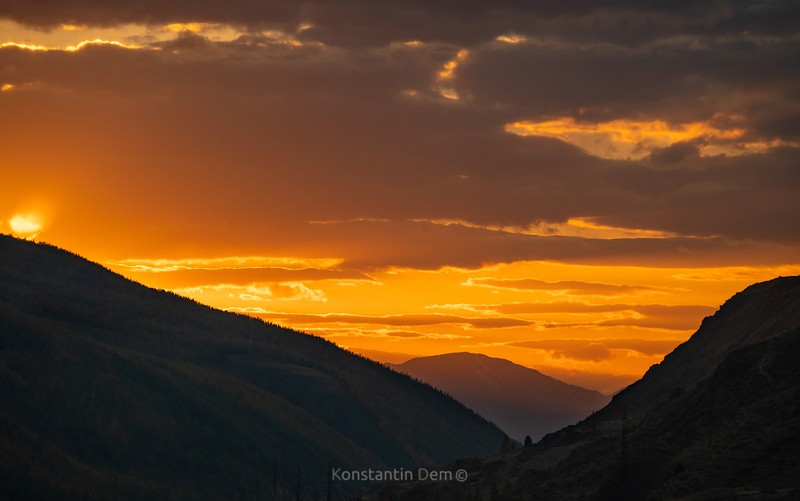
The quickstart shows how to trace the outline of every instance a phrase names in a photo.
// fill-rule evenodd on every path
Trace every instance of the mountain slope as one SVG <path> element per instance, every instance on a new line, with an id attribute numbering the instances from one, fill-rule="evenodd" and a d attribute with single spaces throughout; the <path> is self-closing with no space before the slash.
<path id="1" fill-rule="evenodd" d="M 703 320 L 699 329 L 688 341 L 680 345 L 659 364 L 652 366 L 641 380 L 622 390 L 603 413 L 607 415 L 619 414 L 624 406 L 628 406 L 631 417 L 636 420 L 641 417 L 667 394 L 671 392 L 688 390 L 710 375 L 729 354 L 740 348 L 758 343 L 775 336 L 800 328 L 800 277 L 782 277 L 769 281 L 755 284 L 736 294 L 724 303 L 716 314 Z"/>
<path id="2" fill-rule="evenodd" d="M 160 497 L 205 498 L 256 497 L 270 493 L 310 492 L 321 484 L 329 459 L 336 467 L 394 467 L 443 463 L 459 457 L 491 454 L 501 441 L 502 431 L 443 394 L 316 337 L 305 335 L 244 316 L 218 311 L 170 293 L 148 289 L 74 255 L 46 245 L 0 236 L 0 476 L 0 491 L 24 498 L 145 498 Z"/>
<path id="3" fill-rule="evenodd" d="M 536 441 L 548 433 L 577 422 L 608 403 L 609 398 L 597 392 L 564 383 L 532 369 L 515 364 L 507 360 L 469 353 L 453 353 L 438 356 L 420 357 L 392 367 L 397 370 L 410 375 L 446 392 L 495 423 L 512 437 L 521 442 L 528 434 Z"/>
<path id="4" fill-rule="evenodd" d="M 714 316 L 705 319 L 697 332 L 633 385 L 615 396 L 610 404 L 582 422 L 548 435 L 530 448 L 477 460 L 456 463 L 470 472 L 468 481 L 460 486 L 426 483 L 384 486 L 363 499 L 416 499 L 421 497 L 478 495 L 477 499 L 489 499 L 492 492 L 503 492 L 502 499 L 668 500 L 755 499 L 800 499 L 800 363 L 800 277 L 784 277 L 751 286 L 727 301 Z"/>

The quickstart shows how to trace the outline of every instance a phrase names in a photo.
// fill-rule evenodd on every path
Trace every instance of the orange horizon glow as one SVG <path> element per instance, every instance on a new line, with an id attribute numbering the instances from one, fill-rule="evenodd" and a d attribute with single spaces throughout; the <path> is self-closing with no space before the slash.
<path id="1" fill-rule="evenodd" d="M 750 78 L 727 85 L 719 74 L 682 74 L 652 91 L 626 71 L 643 58 L 684 57 L 683 39 L 673 37 L 634 47 L 521 32 L 512 24 L 474 38 L 458 32 L 449 39 L 421 30 L 336 30 L 338 20 L 310 11 L 281 23 L 207 22 L 186 16 L 81 25 L 83 18 L 56 19 L 42 28 L 0 19 L 0 176 L 0 232 L 57 245 L 148 286 L 171 291 L 223 310 L 245 314 L 326 338 L 344 348 L 384 362 L 455 352 L 472 352 L 503 358 L 607 393 L 636 378 L 686 339 L 728 298 L 752 283 L 800 273 L 796 220 L 797 140 L 789 124 L 796 104 L 791 83 L 776 77 L 748 88 Z M 596 55 L 621 74 L 586 79 L 587 58 Z M 693 58 L 736 46 L 728 41 L 692 47 Z M 749 53 L 785 43 L 754 38 Z"/>
<path id="2" fill-rule="evenodd" d="M 491 265 L 475 270 L 454 268 L 429 271 L 395 268 L 374 272 L 367 278 L 324 278 L 317 280 L 287 280 L 250 283 L 225 282 L 213 283 L 203 276 L 196 282 L 188 271 L 210 270 L 209 263 L 224 265 L 216 268 L 221 277 L 237 267 L 229 265 L 235 258 L 187 260 L 195 266 L 170 267 L 168 261 L 153 260 L 167 268 L 155 274 L 148 266 L 125 266 L 109 262 L 105 264 L 131 278 L 159 288 L 164 288 L 225 310 L 252 315 L 265 320 L 324 337 L 351 351 L 383 361 L 467 351 L 502 358 L 533 368 L 545 368 L 565 378 L 571 370 L 579 381 L 589 384 L 580 374 L 609 375 L 632 381 L 679 344 L 687 340 L 704 316 L 711 315 L 729 296 L 753 282 L 769 279 L 780 274 L 800 274 L 800 267 L 721 268 L 712 270 L 575 265 L 531 262 Z M 333 259 L 313 262 L 298 258 L 296 262 L 338 270 L 341 261 Z M 287 258 L 251 258 L 241 263 L 254 274 L 252 262 L 281 263 Z M 538 277 L 542 283 L 516 285 L 519 277 Z"/>
<path id="3" fill-rule="evenodd" d="M 601 266 L 537 262 L 521 262 L 489 265 L 476 269 L 444 268 L 436 271 L 390 268 L 360 275 L 343 270 L 341 258 L 318 258 L 261 256 L 204 258 L 100 260 L 101 264 L 145 285 L 171 291 L 219 309 L 245 314 L 328 339 L 344 348 L 382 362 L 398 362 L 414 357 L 468 351 L 504 359 L 609 393 L 641 376 L 648 368 L 697 330 L 703 317 L 713 314 L 728 297 L 754 282 L 771 279 L 779 275 L 800 274 L 800 266 L 760 267 L 692 268 Z M 15 216 L 9 226 L 19 237 L 42 229 L 32 216 Z M 85 248 L 80 252 L 91 259 L 93 253 Z M 248 278 L 263 275 L 262 282 Z"/>

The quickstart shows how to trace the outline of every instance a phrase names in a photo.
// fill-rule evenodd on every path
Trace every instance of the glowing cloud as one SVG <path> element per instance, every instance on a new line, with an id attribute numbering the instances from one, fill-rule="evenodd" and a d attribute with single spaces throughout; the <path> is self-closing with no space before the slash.
<path id="1" fill-rule="evenodd" d="M 95 45 L 109 45 L 127 49 L 141 49 L 138 45 L 125 44 L 121 42 L 98 39 L 92 40 L 85 40 L 74 45 L 70 45 L 65 47 L 56 47 L 12 42 L 8 42 L 0 44 L 0 48 L 6 48 L 13 47 L 25 50 L 34 51 L 40 51 L 44 52 L 51 51 L 59 51 L 76 52 L 88 46 Z"/>
<path id="2" fill-rule="evenodd" d="M 457 101 L 461 98 L 455 90 L 456 89 L 444 86 L 455 78 L 455 72 L 459 64 L 465 60 L 469 55 L 469 50 L 463 49 L 457 52 L 454 58 L 446 62 L 441 70 L 437 72 L 437 92 L 444 98 Z"/>
<path id="3" fill-rule="evenodd" d="M 13 47 L 25 50 L 36 51 L 43 51 L 52 50 L 52 49 L 41 45 L 29 44 L 13 42 L 6 42 L 1 44 L 0 43 L 0 48 L 9 48 Z"/>
<path id="4" fill-rule="evenodd" d="M 15 47 L 27 50 L 44 51 L 52 51 L 59 50 L 76 51 L 88 44 L 109 44 L 126 48 L 147 49 L 154 50 L 158 43 L 173 40 L 184 32 L 190 32 L 215 42 L 228 42 L 233 41 L 245 35 L 258 33 L 243 30 L 231 25 L 219 23 L 192 22 L 174 23 L 164 25 L 144 24 L 121 24 L 105 27 L 63 24 L 57 29 L 42 31 L 12 22 L 0 20 L 0 47 Z M 265 32 L 261 34 L 272 39 L 275 32 Z M 286 34 L 280 33 L 281 38 L 286 38 Z"/>
<path id="5" fill-rule="evenodd" d="M 187 23 L 172 23 L 165 26 L 164 27 L 166 30 L 174 32 L 180 32 L 185 31 L 196 32 L 196 33 L 205 31 L 214 26 L 216 26 L 208 23 L 192 22 Z"/>
<path id="6" fill-rule="evenodd" d="M 121 42 L 115 41 L 111 41 L 99 39 L 94 39 L 81 42 L 75 45 L 66 47 L 64 50 L 72 52 L 80 50 L 90 45 L 109 45 L 129 49 L 137 49 L 142 48 L 135 45 L 125 44 Z"/>
<path id="7" fill-rule="evenodd" d="M 439 71 L 437 75 L 440 80 L 450 80 L 454 78 L 455 72 L 460 62 L 466 59 L 469 54 L 469 50 L 463 49 L 458 51 L 455 57 L 451 60 L 445 63 L 443 69 Z"/>
<path id="8" fill-rule="evenodd" d="M 259 268 L 268 267 L 299 270 L 309 268 L 332 268 L 342 263 L 343 259 L 333 258 L 313 258 L 258 256 L 233 256 L 229 257 L 205 258 L 163 259 L 128 259 L 107 262 L 108 265 L 122 267 L 131 271 L 159 273 L 183 270 L 226 270 L 241 268 Z"/>
<path id="9" fill-rule="evenodd" d="M 735 149 L 726 144 L 742 137 L 746 131 L 740 128 L 720 129 L 707 122 L 695 122 L 673 125 L 660 120 L 642 121 L 623 119 L 597 123 L 586 123 L 576 122 L 572 117 L 563 117 L 540 122 L 522 121 L 507 124 L 504 129 L 510 133 L 522 136 L 540 136 L 556 138 L 579 147 L 588 153 L 602 158 L 619 159 L 641 159 L 651 154 L 654 150 L 667 147 L 675 143 L 696 140 L 701 141 L 700 150 L 701 155 L 726 154 L 741 150 L 742 154 L 751 151 L 742 143 Z M 742 117 L 728 117 L 735 121 Z"/>
<path id="10" fill-rule="evenodd" d="M 522 290 L 568 292 L 572 294 L 591 295 L 614 295 L 639 294 L 643 292 L 654 291 L 655 288 L 647 286 L 621 285 L 595 282 L 565 281 L 549 282 L 537 279 L 525 278 L 504 279 L 500 278 L 470 278 L 461 284 L 465 286 L 487 287 Z"/>
<path id="11" fill-rule="evenodd" d="M 529 39 L 524 36 L 513 34 L 508 34 L 504 35 L 501 35 L 495 38 L 496 41 L 508 44 L 516 45 L 527 41 Z"/>
<path id="12" fill-rule="evenodd" d="M 536 222 L 523 227 L 519 226 L 503 226 L 479 224 L 464 220 L 452 219 L 430 219 L 416 218 L 409 220 L 415 222 L 423 222 L 443 226 L 459 226 L 478 229 L 535 236 L 572 236 L 597 239 L 635 238 L 669 238 L 679 236 L 675 233 L 641 228 L 625 228 L 600 224 L 595 222 L 595 218 L 587 217 L 570 218 L 564 223 L 558 223 L 543 221 Z"/>
<path id="13" fill-rule="evenodd" d="M 178 34 L 184 32 L 189 32 L 201 35 L 209 40 L 218 42 L 235 40 L 248 33 L 233 26 L 219 23 L 193 22 L 187 22 L 185 23 L 174 23 L 168 24 L 162 27 L 162 33 L 155 33 L 155 36 L 162 40 L 166 40 L 170 37 L 164 37 L 163 34 Z M 271 31 L 262 32 L 261 34 L 269 38 L 275 38 L 286 39 L 288 36 L 281 32 Z"/>

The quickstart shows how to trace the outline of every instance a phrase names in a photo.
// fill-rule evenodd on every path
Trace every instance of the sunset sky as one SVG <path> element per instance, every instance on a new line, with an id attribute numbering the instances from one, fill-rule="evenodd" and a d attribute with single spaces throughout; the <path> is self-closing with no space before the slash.
<path id="1" fill-rule="evenodd" d="M 148 285 L 315 334 L 382 361 L 395 362 L 414 356 L 467 351 L 505 358 L 566 380 L 608 391 L 639 376 L 692 333 L 730 295 L 756 281 L 800 273 L 800 6 L 797 2 L 681 1 L 410 1 L 6 0 L 0 2 L 0 231 L 55 244 Z"/>

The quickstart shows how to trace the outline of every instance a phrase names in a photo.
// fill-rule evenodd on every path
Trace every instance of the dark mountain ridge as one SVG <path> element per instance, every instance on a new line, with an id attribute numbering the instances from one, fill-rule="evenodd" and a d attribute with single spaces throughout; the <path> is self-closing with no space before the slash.
<path id="1" fill-rule="evenodd" d="M 337 467 L 363 468 L 404 467 L 445 463 L 460 457 L 485 455 L 495 451 L 504 434 L 495 426 L 437 390 L 339 348 L 323 339 L 282 328 L 250 317 L 219 311 L 173 294 L 144 287 L 63 250 L 2 235 L 0 245 L 0 491 L 12 498 L 216 498 L 311 495 L 322 488 L 329 460 Z"/>
<path id="2" fill-rule="evenodd" d="M 602 412 L 603 416 L 617 414 L 627 405 L 630 419 L 639 419 L 657 403 L 663 400 L 664 394 L 689 390 L 712 374 L 717 367 L 728 355 L 736 350 L 800 328 L 800 277 L 780 277 L 773 280 L 752 285 L 728 299 L 713 316 L 706 317 L 697 332 L 688 340 L 677 347 L 658 364 L 653 365 L 640 380 L 622 390 Z"/>
<path id="3" fill-rule="evenodd" d="M 800 307 L 800 277 L 783 277 L 751 286 L 729 299 L 716 314 L 705 319 L 697 333 L 648 371 L 643 378 L 616 395 L 608 405 L 581 422 L 548 435 L 531 447 L 481 459 L 459 461 L 455 466 L 469 471 L 468 481 L 463 484 L 422 482 L 390 485 L 374 490 L 362 499 L 412 500 L 437 497 L 441 499 L 492 499 L 649 500 L 800 499 Z"/>
<path id="4" fill-rule="evenodd" d="M 404 363 L 392 366 L 397 370 L 410 375 L 446 392 L 496 424 L 513 438 L 521 443 L 528 434 L 536 441 L 546 434 L 579 421 L 609 402 L 609 398 L 597 392 L 565 383 L 532 369 L 515 364 L 507 360 L 470 353 L 453 353 L 435 356 L 415 358 Z"/>

